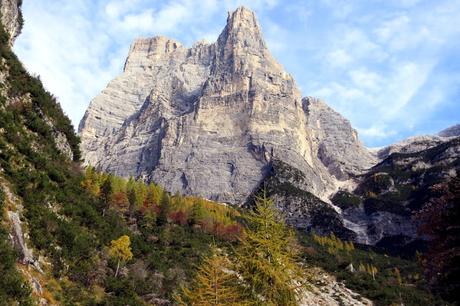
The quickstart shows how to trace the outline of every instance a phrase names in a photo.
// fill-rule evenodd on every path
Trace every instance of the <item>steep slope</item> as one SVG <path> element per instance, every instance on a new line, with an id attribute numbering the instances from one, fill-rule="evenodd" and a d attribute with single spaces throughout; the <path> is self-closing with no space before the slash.
<path id="1" fill-rule="evenodd" d="M 241 203 L 255 190 L 266 176 L 272 159 L 279 159 L 304 173 L 307 179 L 302 188 L 327 201 L 327 196 L 336 189 L 336 180 L 348 179 L 350 175 L 360 173 L 371 165 L 373 158 L 360 143 L 350 126 L 343 130 L 338 126 L 333 127 L 333 122 L 339 118 L 343 122 L 347 121 L 326 106 L 309 99 L 302 99 L 294 81 L 273 58 L 267 48 L 254 14 L 243 6 L 229 15 L 226 26 L 215 44 L 199 43 L 188 49 L 169 39 L 162 37 L 138 40 L 132 45 L 123 74 L 110 83 L 107 88 L 93 100 L 80 125 L 80 132 L 85 161 L 102 170 L 124 176 L 133 176 L 160 183 L 173 192 L 198 195 L 224 202 Z M 350 159 L 339 155 L 336 146 L 353 152 Z M 365 156 L 367 160 L 359 160 L 354 156 Z M 329 128 L 337 132 L 332 135 Z"/>
<path id="2" fill-rule="evenodd" d="M 414 252 L 416 244 L 422 250 L 422 242 L 428 238 L 419 235 L 417 222 L 413 218 L 414 214 L 420 211 L 433 194 L 432 186 L 448 181 L 460 173 L 460 137 L 455 137 L 424 150 L 413 152 L 393 153 L 375 166 L 361 178 L 359 184 L 352 194 L 346 191 L 340 191 L 332 199 L 333 203 L 342 209 L 342 216 L 349 222 L 360 225 L 363 233 L 360 242 L 384 247 L 396 252 L 399 248 L 411 249 L 409 253 Z"/>

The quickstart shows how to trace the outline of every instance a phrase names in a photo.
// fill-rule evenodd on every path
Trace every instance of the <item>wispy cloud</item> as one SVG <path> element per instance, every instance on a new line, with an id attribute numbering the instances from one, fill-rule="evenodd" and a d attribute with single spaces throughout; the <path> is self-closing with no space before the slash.
<path id="1" fill-rule="evenodd" d="M 315 95 L 325 98 L 329 104 L 347 117 L 358 130 L 366 143 L 371 146 L 380 146 L 416 133 L 434 132 L 460 120 L 460 58 L 460 0 L 425 1 L 421 0 L 357 1 L 333 0 L 309 1 L 295 0 L 287 2 L 276 0 L 176 0 L 160 1 L 138 0 L 55 0 L 51 6 L 47 0 L 24 1 L 25 27 L 14 48 L 29 70 L 40 75 L 47 88 L 57 95 L 64 109 L 77 125 L 91 99 L 95 96 L 120 72 L 132 40 L 140 36 L 168 35 L 188 45 L 200 39 L 215 40 L 225 24 L 227 12 L 241 5 L 246 5 L 256 11 L 269 45 L 276 57 L 295 78 L 304 95 Z"/>

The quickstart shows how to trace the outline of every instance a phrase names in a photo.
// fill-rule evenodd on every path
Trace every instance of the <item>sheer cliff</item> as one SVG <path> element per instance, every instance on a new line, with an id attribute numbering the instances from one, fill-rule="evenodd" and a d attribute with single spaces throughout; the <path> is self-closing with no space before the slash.
<path id="1" fill-rule="evenodd" d="M 307 178 L 302 188 L 327 201 L 327 196 L 335 190 L 338 180 L 346 180 L 370 167 L 376 160 L 361 143 L 348 121 L 332 110 L 323 102 L 313 98 L 302 98 L 294 80 L 271 55 L 262 36 L 260 27 L 253 12 L 243 7 L 228 15 L 227 25 L 214 44 L 200 42 L 188 49 L 174 40 L 163 37 L 136 40 L 131 47 L 123 73 L 112 81 L 91 103 L 79 126 L 85 162 L 105 171 L 124 176 L 132 176 L 161 184 L 171 191 L 198 195 L 223 202 L 242 203 L 259 185 L 267 175 L 272 160 L 277 159 L 301 171 Z"/>

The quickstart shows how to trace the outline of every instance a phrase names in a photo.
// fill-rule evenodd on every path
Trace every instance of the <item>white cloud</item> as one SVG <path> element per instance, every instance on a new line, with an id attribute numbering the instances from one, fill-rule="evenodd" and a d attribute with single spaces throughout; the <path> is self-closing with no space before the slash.
<path id="1" fill-rule="evenodd" d="M 357 128 L 358 132 L 361 136 L 376 138 L 382 139 L 387 137 L 396 135 L 398 133 L 394 130 L 390 130 L 387 126 L 376 126 L 374 125 L 368 128 Z"/>
<path id="2" fill-rule="evenodd" d="M 121 25 L 125 30 L 132 31 L 144 31 L 148 29 L 152 29 L 154 26 L 154 19 L 153 10 L 149 9 L 139 13 L 133 13 L 123 16 L 121 23 Z"/>
<path id="3" fill-rule="evenodd" d="M 381 78 L 377 73 L 369 71 L 367 68 L 360 68 L 362 69 L 351 70 L 349 73 L 351 79 L 355 85 L 355 86 L 367 89 L 368 90 L 378 90 L 380 89 L 382 84 L 380 83 L 382 82 Z"/>
<path id="4" fill-rule="evenodd" d="M 339 50 L 334 50 L 329 52 L 326 57 L 330 65 L 337 67 L 343 66 L 347 65 L 352 62 L 352 58 L 348 53 L 348 52 L 342 49 L 337 49 Z"/>

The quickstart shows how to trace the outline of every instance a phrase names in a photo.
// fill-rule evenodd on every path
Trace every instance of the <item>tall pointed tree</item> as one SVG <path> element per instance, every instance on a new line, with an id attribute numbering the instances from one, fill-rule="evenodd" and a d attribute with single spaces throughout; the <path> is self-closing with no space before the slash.
<path id="1" fill-rule="evenodd" d="M 104 215 L 106 210 L 110 207 L 111 197 L 113 193 L 112 182 L 112 175 L 109 175 L 102 184 L 101 188 L 100 189 L 100 197 L 102 206 L 103 214 Z"/>
<path id="2" fill-rule="evenodd" d="M 248 216 L 249 225 L 244 234 L 237 252 L 238 272 L 247 285 L 246 294 L 257 305 L 296 305 L 298 295 L 303 288 L 307 275 L 298 262 L 298 247 L 293 231 L 287 227 L 272 200 L 268 198 L 265 193 L 261 197 L 257 197 L 255 209 Z"/>
<path id="3" fill-rule="evenodd" d="M 168 215 L 170 211 L 170 198 L 167 192 L 163 192 L 163 194 L 160 201 L 160 212 L 157 219 L 157 224 L 161 226 L 162 225 L 164 225 L 168 223 Z"/>
<path id="4" fill-rule="evenodd" d="M 175 296 L 176 302 L 180 305 L 218 305 L 222 306 L 229 305 L 248 305 L 241 293 L 240 282 L 234 269 L 233 265 L 227 256 L 219 251 L 215 245 L 211 245 L 211 255 L 203 261 L 202 265 L 200 266 L 191 286 L 187 288 L 183 287 L 181 293 Z"/>

